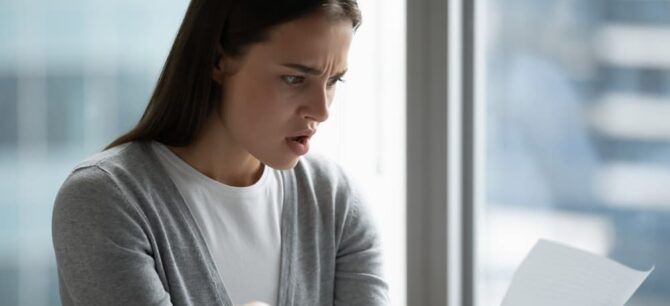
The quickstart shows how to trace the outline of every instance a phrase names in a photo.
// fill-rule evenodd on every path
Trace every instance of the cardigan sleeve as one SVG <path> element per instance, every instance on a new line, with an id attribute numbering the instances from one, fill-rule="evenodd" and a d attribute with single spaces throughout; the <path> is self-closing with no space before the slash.
<path id="1" fill-rule="evenodd" d="M 346 217 L 344 226 L 336 257 L 335 286 L 335 294 L 334 305 L 340 305 L 355 306 L 359 305 L 376 306 L 389 305 L 388 286 L 383 277 L 383 266 L 381 245 L 376 226 L 369 212 L 358 197 L 354 197 Z"/>
<path id="2" fill-rule="evenodd" d="M 136 207 L 131 204 L 108 174 L 96 166 L 88 166 L 74 171 L 68 178 L 60 189 L 55 201 L 52 218 L 52 235 L 58 270 L 61 299 L 64 306 L 77 305 L 145 305 L 166 306 L 171 305 L 169 294 L 165 290 L 156 270 L 143 216 Z"/>

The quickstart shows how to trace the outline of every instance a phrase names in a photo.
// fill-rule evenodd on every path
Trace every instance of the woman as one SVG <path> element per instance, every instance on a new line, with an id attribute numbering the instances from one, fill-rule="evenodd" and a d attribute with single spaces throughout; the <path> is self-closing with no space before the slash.
<path id="1" fill-rule="evenodd" d="M 214 0 L 192 0 L 147 109 L 136 127 L 113 142 L 106 150 L 77 165 L 58 192 L 53 215 L 53 238 L 58 267 L 61 297 L 63 305 L 237 305 L 256 301 L 273 305 L 387 305 L 388 286 L 383 279 L 379 237 L 359 194 L 339 168 L 321 157 L 305 154 L 320 123 L 327 120 L 336 85 L 347 69 L 347 55 L 352 36 L 361 19 L 355 0 L 232 1 Z"/>

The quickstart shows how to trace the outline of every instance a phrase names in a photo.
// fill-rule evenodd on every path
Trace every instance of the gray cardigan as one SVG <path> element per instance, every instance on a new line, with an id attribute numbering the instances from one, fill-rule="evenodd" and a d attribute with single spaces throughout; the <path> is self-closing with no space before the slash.
<path id="1" fill-rule="evenodd" d="M 97 154 L 76 166 L 59 191 L 54 205 L 52 231 L 59 276 L 60 294 L 63 305 L 194 305 L 232 305 L 212 258 L 189 210 L 148 143 L 134 142 Z M 382 276 L 382 263 L 379 237 L 376 227 L 356 190 L 338 167 L 321 157 L 307 154 L 293 169 L 282 171 L 285 187 L 281 226 L 282 247 L 278 305 L 388 305 L 388 286 Z"/>

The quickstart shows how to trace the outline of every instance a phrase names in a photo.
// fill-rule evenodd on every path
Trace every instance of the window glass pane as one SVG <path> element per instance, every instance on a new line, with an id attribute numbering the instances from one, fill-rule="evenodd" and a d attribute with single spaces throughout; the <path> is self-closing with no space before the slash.
<path id="1" fill-rule="evenodd" d="M 47 118 L 47 141 L 50 147 L 61 147 L 78 143 L 82 143 L 84 132 L 83 126 L 84 96 L 84 78 L 81 73 L 73 74 L 62 74 L 57 71 L 46 76 Z"/>
<path id="2" fill-rule="evenodd" d="M 477 296 L 479 305 L 499 305 L 515 270 L 538 238 L 547 238 L 559 241 L 612 258 L 636 269 L 656 268 L 627 305 L 666 306 L 670 298 L 670 196 L 670 85 L 670 2 L 661 0 L 634 1 L 616 0 L 581 1 L 577 0 L 487 0 L 477 22 L 485 34 L 485 55 L 482 60 L 485 72 L 484 96 L 486 109 L 486 195 L 478 229 Z"/>
<path id="3" fill-rule="evenodd" d="M 132 126 L 144 110 L 188 2 L 184 0 L 157 1 L 65 1 L 25 0 L 19 1 L 0 1 L 0 170 L 0 280 L 0 304 L 10 306 L 60 305 L 56 268 L 51 239 L 51 211 L 56 192 L 76 162 L 99 150 L 114 137 Z"/>
<path id="4" fill-rule="evenodd" d="M 149 100 L 155 84 L 154 77 L 146 73 L 142 74 L 127 72 L 120 72 L 117 76 L 116 84 L 117 88 L 123 88 L 117 92 L 119 106 L 118 109 L 118 117 L 114 131 L 125 131 L 131 129 L 139 120 Z"/>
<path id="5" fill-rule="evenodd" d="M 2 110 L 0 113 L 0 148 L 7 148 L 16 146 L 17 136 L 17 83 L 15 75 L 4 75 L 0 74 L 0 110 Z"/>

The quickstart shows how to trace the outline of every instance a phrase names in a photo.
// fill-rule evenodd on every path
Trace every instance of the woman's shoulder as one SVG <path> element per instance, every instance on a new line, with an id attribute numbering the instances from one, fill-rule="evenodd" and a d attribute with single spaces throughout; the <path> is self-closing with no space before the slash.
<path id="1" fill-rule="evenodd" d="M 101 190 L 109 190 L 109 191 L 128 188 L 139 189 L 148 182 L 153 181 L 160 180 L 161 175 L 158 175 L 156 169 L 156 160 L 152 158 L 149 144 L 145 142 L 131 142 L 108 149 L 94 154 L 76 164 L 67 177 L 61 189 L 79 190 L 96 186 Z"/>
<path id="2" fill-rule="evenodd" d="M 143 158 L 142 153 L 134 152 L 140 148 L 138 143 L 129 143 L 94 154 L 78 163 L 72 170 L 62 184 L 57 194 L 54 205 L 54 220 L 69 220 L 75 216 L 79 219 L 98 216 L 103 213 L 110 215 L 117 211 L 136 210 L 127 203 L 125 195 L 131 183 L 126 174 L 131 172 L 138 173 L 138 169 L 133 169 Z M 131 162 L 134 158 L 136 162 Z"/>
<path id="3" fill-rule="evenodd" d="M 148 143 L 139 141 L 132 141 L 94 154 L 81 161 L 75 165 L 72 171 L 74 172 L 85 168 L 96 167 L 105 170 L 111 170 L 116 168 L 127 169 L 131 169 L 138 164 L 144 162 L 150 153 Z"/>

